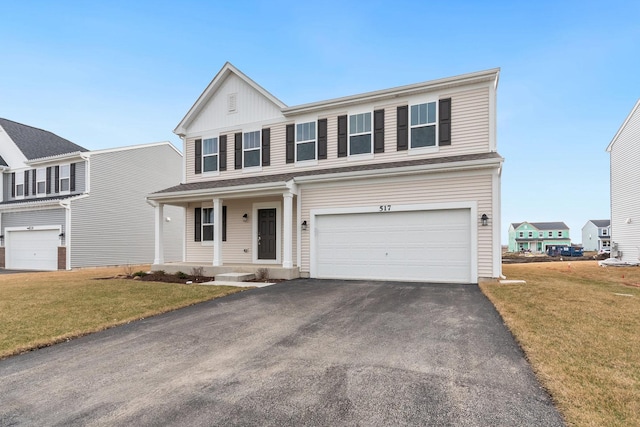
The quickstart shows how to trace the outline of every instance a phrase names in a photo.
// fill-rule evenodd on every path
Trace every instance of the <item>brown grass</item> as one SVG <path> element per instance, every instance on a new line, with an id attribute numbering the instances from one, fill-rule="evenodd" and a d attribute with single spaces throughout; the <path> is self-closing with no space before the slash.
<path id="1" fill-rule="evenodd" d="M 123 268 L 98 268 L 70 271 L 0 275 L 0 358 L 37 348 L 135 320 L 241 291 L 242 288 L 219 286 L 180 285 L 118 279 L 112 280 L 94 280 L 124 273 Z M 138 266 L 135 271 L 148 270 L 149 266 Z"/>
<path id="2" fill-rule="evenodd" d="M 507 285 L 484 283 L 481 288 L 494 304 L 524 350 L 541 382 L 549 391 L 569 425 L 584 426 L 640 426 L 640 267 L 599 267 L 595 261 L 506 265 L 502 267 L 508 279 L 525 279 L 527 285 Z"/>

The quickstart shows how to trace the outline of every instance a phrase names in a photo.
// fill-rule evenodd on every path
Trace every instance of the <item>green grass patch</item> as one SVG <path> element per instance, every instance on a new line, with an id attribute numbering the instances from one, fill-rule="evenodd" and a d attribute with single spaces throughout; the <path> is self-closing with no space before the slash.
<path id="1" fill-rule="evenodd" d="M 494 304 L 525 352 L 541 382 L 547 388 L 569 425 L 582 426 L 640 426 L 640 267 L 599 267 L 596 262 L 563 262 L 507 265 L 502 266 L 508 279 L 522 279 L 527 281 L 527 285 L 507 285 L 484 283 L 481 288 Z"/>
<path id="2" fill-rule="evenodd" d="M 0 276 L 0 358 L 37 348 L 139 319 L 242 291 L 242 287 L 187 285 L 120 279 L 96 280 L 100 278 L 111 277 L 123 272 L 112 269 L 90 269 L 67 272 L 30 273 Z"/>

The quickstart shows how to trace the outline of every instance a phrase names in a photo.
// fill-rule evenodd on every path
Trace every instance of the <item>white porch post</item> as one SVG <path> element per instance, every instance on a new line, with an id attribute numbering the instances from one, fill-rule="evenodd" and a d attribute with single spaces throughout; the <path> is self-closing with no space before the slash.
<path id="1" fill-rule="evenodd" d="M 292 257 L 292 219 L 293 221 L 292 213 L 293 209 L 292 208 L 293 194 L 289 193 L 284 193 L 283 196 L 284 200 L 283 235 L 283 262 L 282 264 L 283 268 L 293 268 Z"/>
<path id="2" fill-rule="evenodd" d="M 163 233 L 163 220 L 164 216 L 163 212 L 164 204 L 158 203 L 155 207 L 155 251 L 154 264 L 158 265 L 164 263 Z"/>
<path id="3" fill-rule="evenodd" d="M 213 252 L 213 266 L 220 266 L 223 264 L 222 259 L 223 259 L 222 254 L 222 200 L 218 198 L 214 198 L 213 201 L 214 229 Z"/>

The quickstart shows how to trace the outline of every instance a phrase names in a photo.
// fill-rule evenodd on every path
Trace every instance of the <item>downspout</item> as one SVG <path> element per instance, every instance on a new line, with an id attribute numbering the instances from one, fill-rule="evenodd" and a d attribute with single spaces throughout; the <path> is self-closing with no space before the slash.
<path id="1" fill-rule="evenodd" d="M 66 252 L 65 269 L 70 271 L 71 247 L 70 243 L 71 241 L 71 200 L 67 199 L 59 202 L 60 206 L 65 209 L 65 220 L 64 235 Z"/>

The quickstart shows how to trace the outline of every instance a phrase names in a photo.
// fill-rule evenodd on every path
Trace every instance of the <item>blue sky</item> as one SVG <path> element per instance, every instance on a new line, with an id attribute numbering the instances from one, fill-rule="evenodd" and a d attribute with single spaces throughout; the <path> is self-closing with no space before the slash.
<path id="1" fill-rule="evenodd" d="M 0 26 L 0 117 L 47 129 L 91 150 L 167 140 L 182 148 L 172 130 L 227 60 L 289 106 L 498 67 L 502 69 L 498 91 L 498 151 L 505 159 L 502 182 L 502 241 L 506 241 L 508 223 L 524 221 L 563 221 L 569 225 L 573 242 L 581 242 L 581 228 L 588 219 L 609 219 L 609 156 L 604 150 L 640 96 L 640 2 L 543 1 L 531 2 L 342 1 L 308 2 L 265 1 L 20 1 L 1 0 L 3 16 Z"/>

